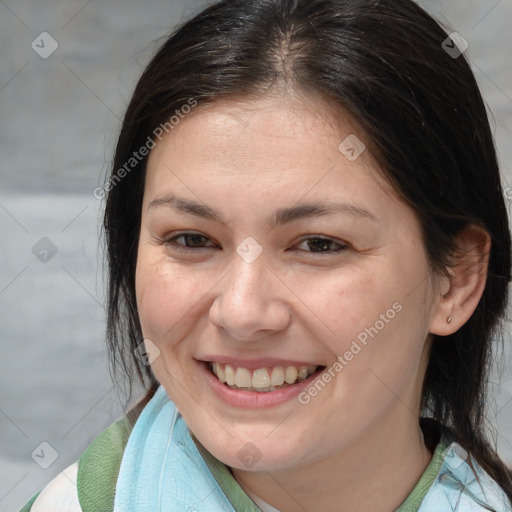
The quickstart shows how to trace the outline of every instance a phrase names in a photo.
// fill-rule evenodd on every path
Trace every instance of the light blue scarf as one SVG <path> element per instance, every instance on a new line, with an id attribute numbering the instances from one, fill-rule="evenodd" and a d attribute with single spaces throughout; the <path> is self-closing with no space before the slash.
<path id="1" fill-rule="evenodd" d="M 475 471 L 473 471 L 468 462 L 469 457 L 466 451 L 456 442 L 452 442 L 443 453 L 444 462 L 432 486 L 423 500 L 418 512 L 512 512 L 512 509 L 504 492 L 497 484 L 478 464 L 475 459 L 471 458 Z"/>
<path id="2" fill-rule="evenodd" d="M 169 399 L 164 388 L 160 386 L 152 399 L 143 410 L 132 431 L 124 453 L 117 482 L 114 512 L 235 512 L 233 508 L 207 466 L 192 439 L 187 426 L 175 406 Z M 473 461 L 480 480 L 479 484 L 467 461 L 467 455 L 458 443 L 451 443 L 443 454 L 444 461 L 435 481 L 423 501 L 418 512 L 511 512 L 505 494 L 489 476 Z M 401 507 L 401 512 L 411 512 Z"/>
<path id="3" fill-rule="evenodd" d="M 114 512 L 235 512 L 214 478 L 190 436 L 187 426 L 175 406 L 169 399 L 164 388 L 160 386 L 154 396 L 144 409 L 136 423 L 130 436 L 123 457 L 118 478 L 114 508 Z"/>

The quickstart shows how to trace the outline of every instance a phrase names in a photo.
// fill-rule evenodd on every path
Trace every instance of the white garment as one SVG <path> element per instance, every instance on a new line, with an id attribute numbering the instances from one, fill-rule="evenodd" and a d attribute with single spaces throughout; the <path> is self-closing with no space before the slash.
<path id="1" fill-rule="evenodd" d="M 262 512 L 282 512 L 255 495 L 251 492 L 247 490 L 245 490 L 245 491 L 256 505 L 260 508 Z"/>
<path id="2" fill-rule="evenodd" d="M 43 489 L 34 502 L 31 508 L 31 512 L 82 512 L 79 502 L 77 488 L 77 483 L 78 463 L 76 462 L 58 475 Z"/>

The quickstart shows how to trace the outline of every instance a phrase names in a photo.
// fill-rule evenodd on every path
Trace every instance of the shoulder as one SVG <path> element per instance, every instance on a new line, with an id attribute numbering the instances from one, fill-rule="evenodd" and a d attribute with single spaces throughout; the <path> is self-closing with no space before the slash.
<path id="1" fill-rule="evenodd" d="M 419 512 L 436 512 L 440 510 L 451 510 L 465 512 L 485 512 L 489 511 L 502 512 L 508 512 L 512 511 L 510 502 L 506 494 L 492 477 L 479 465 L 478 461 L 450 436 L 445 433 L 443 440 L 442 465 L 439 470 L 432 486 L 422 503 Z"/>
<path id="2" fill-rule="evenodd" d="M 118 474 L 126 444 L 133 426 L 129 419 L 125 417 L 112 425 L 93 441 L 78 461 L 77 488 L 79 501 L 84 511 L 105 512 L 112 512 Z"/>
<path id="3" fill-rule="evenodd" d="M 115 487 L 124 449 L 132 427 L 131 421 L 124 417 L 103 431 L 88 447 L 78 461 L 71 465 L 59 474 L 48 484 L 23 508 L 20 512 L 85 512 L 89 511 L 100 512 L 111 512 L 115 493 Z"/>
<path id="4" fill-rule="evenodd" d="M 38 512 L 56 512 L 63 510 L 70 512 L 82 512 L 79 502 L 77 490 L 77 485 L 78 463 L 74 463 L 53 479 L 37 496 L 31 504 L 30 508 L 24 508 L 23 511 Z"/>
<path id="5" fill-rule="evenodd" d="M 134 424 L 150 397 L 150 393 L 142 400 L 125 416 L 111 425 L 93 440 L 79 460 L 60 473 L 23 507 L 20 512 L 112 512 L 118 475 L 125 448 Z"/>

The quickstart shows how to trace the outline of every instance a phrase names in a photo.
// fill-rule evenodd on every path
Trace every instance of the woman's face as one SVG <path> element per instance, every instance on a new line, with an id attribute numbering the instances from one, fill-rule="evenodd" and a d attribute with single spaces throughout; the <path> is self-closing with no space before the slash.
<path id="1" fill-rule="evenodd" d="M 266 470 L 284 469 L 334 456 L 374 434 L 416 428 L 422 382 L 428 356 L 427 341 L 430 325 L 436 314 L 436 284 L 427 262 L 416 217 L 380 177 L 377 164 L 355 138 L 365 144 L 365 136 L 355 123 L 341 113 L 336 120 L 325 104 L 313 98 L 305 101 L 270 98 L 220 102 L 194 110 L 180 121 L 151 152 L 147 167 L 136 277 L 137 302 L 144 336 L 154 357 L 152 369 L 200 442 L 216 457 L 233 468 Z"/>

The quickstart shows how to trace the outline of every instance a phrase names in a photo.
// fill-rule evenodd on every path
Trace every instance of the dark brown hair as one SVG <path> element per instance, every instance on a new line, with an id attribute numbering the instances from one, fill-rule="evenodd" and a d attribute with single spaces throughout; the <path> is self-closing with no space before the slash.
<path id="1" fill-rule="evenodd" d="M 314 93 L 351 113 L 364 129 L 374 145 L 386 177 L 417 214 L 422 226 L 425 249 L 433 270 L 445 273 L 454 249 L 455 236 L 471 222 L 486 228 L 492 240 L 487 281 L 483 295 L 473 315 L 456 333 L 434 340 L 424 384 L 423 413 L 451 429 L 459 443 L 467 449 L 512 498 L 512 475 L 487 441 L 485 409 L 486 387 L 491 360 L 491 341 L 500 336 L 500 324 L 505 312 L 511 261 L 510 233 L 495 149 L 486 112 L 475 78 L 463 54 L 455 58 L 442 47 L 448 35 L 435 20 L 411 0 L 225 0 L 212 5 L 176 30 L 157 52 L 139 80 L 125 116 L 116 150 L 111 179 L 156 130 L 192 98 L 200 105 L 231 96 L 263 94 L 284 82 L 302 93 Z M 156 382 L 151 370 L 134 356 L 134 349 L 143 341 L 135 297 L 135 273 L 146 162 L 144 157 L 126 176 L 109 189 L 104 222 L 109 272 L 108 307 L 108 339 L 113 365 L 131 379 L 134 373 L 154 391 Z M 422 420 L 423 429 L 434 423 Z"/>

